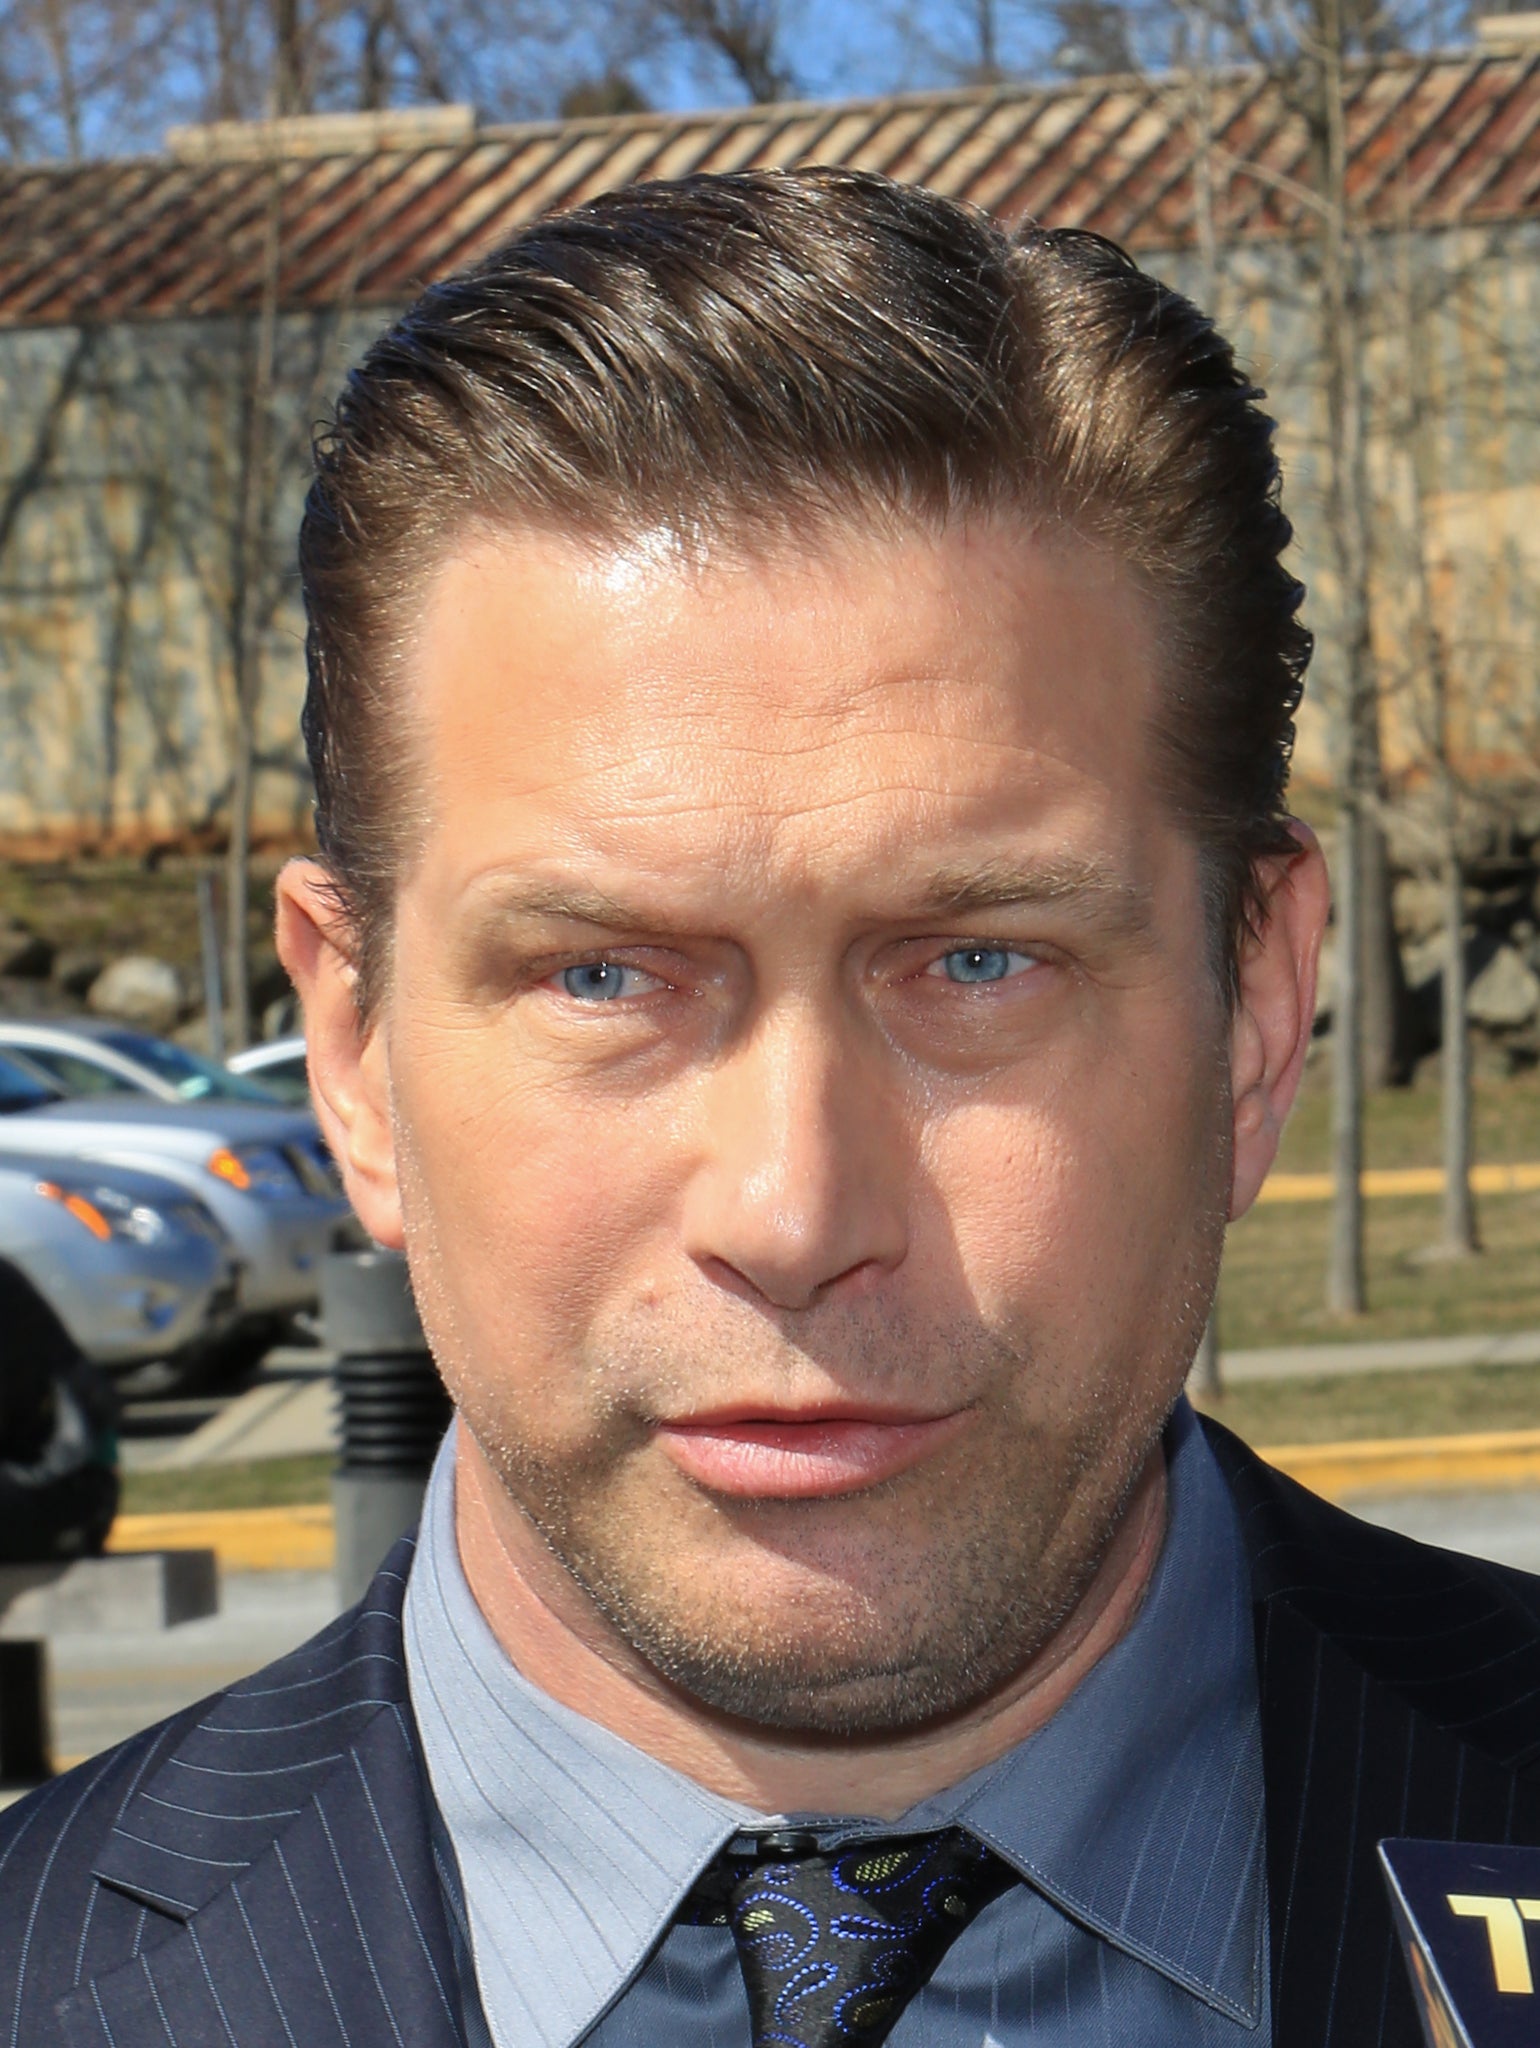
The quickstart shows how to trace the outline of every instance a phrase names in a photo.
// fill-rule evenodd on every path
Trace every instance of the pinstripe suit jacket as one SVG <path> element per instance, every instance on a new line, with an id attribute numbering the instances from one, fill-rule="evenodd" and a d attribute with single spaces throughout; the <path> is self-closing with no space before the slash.
<path id="1" fill-rule="evenodd" d="M 410 1541 L 396 1548 L 361 1605 L 283 1662 L 65 1776 L 0 1817 L 0 2048 L 464 2048 L 453 1950 L 433 1859 L 423 1765 L 408 1702 L 399 1617 Z M 1206 1425 L 1238 1504 L 1254 1586 L 1266 1782 L 1275 2048 L 1419 2048 L 1420 2037 L 1373 1856 L 1384 1835 L 1540 1843 L 1540 1580 L 1423 1547 L 1353 1520 L 1268 1470 L 1225 1431 Z M 559 1967 L 559 1958 L 531 1956 L 530 1969 Z"/>

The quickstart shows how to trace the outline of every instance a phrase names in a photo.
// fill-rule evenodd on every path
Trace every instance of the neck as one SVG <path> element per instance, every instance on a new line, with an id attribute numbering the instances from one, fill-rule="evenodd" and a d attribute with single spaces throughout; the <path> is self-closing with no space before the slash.
<path id="1" fill-rule="evenodd" d="M 765 1813 L 855 1813 L 891 1819 L 995 1760 L 1043 1725 L 1130 1627 L 1160 1552 L 1165 1526 L 1165 1460 L 1156 1445 L 1095 1574 L 1074 1610 L 1046 1645 L 997 1692 L 946 1721 L 908 1734 L 838 1740 L 756 1728 L 715 1713 L 668 1683 L 614 1633 L 555 1559 L 509 1496 L 467 1429 L 457 1427 L 456 1528 L 461 1561 L 476 1600 L 500 1645 L 523 1676 L 553 1698 L 726 1799 Z"/>

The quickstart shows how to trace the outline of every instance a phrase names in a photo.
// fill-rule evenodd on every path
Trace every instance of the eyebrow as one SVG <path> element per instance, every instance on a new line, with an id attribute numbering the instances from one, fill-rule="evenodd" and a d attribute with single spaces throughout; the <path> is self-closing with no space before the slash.
<path id="1" fill-rule="evenodd" d="M 1076 856 L 1019 859 L 1006 856 L 980 864 L 958 863 L 934 870 L 915 903 L 917 914 L 965 913 L 1012 905 L 1053 907 L 1079 903 L 1131 925 L 1148 927 L 1152 909 L 1150 892 L 1099 861 Z"/>
<path id="2" fill-rule="evenodd" d="M 892 913 L 892 922 L 1015 907 L 1072 908 L 1088 923 L 1130 939 L 1147 935 L 1154 925 L 1151 892 L 1098 861 L 1071 855 L 1023 859 L 1005 856 L 978 863 L 950 863 L 930 871 L 911 898 Z M 609 932 L 660 930 L 674 926 L 676 918 L 627 904 L 585 881 L 510 879 L 490 889 L 476 916 L 477 925 L 527 918 L 588 925 Z"/>

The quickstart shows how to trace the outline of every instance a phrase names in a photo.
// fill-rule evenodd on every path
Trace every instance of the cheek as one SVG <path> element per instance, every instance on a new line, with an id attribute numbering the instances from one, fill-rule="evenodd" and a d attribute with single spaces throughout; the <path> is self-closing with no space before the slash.
<path id="1" fill-rule="evenodd" d="M 1109 1047 L 1082 1061 L 1057 1062 L 1026 1078 L 1012 1101 L 969 1105 L 931 1126 L 925 1147 L 927 1174 L 975 1307 L 991 1322 L 1023 1318 L 1030 1333 L 1079 1332 L 1092 1339 L 1138 1341 L 1140 1324 L 1165 1298 L 1189 1248 L 1210 1230 L 1222 1173 L 1218 1137 L 1223 1117 L 1215 1082 L 1191 1032 L 1172 1022 L 1166 1045 L 1186 1045 L 1186 1056 L 1164 1055 L 1128 1057 Z"/>
<path id="2" fill-rule="evenodd" d="M 448 1341 L 464 1371 L 491 1360 L 535 1374 L 572 1363 L 620 1276 L 635 1276 L 669 1211 L 670 1150 L 666 1126 L 642 1105 L 580 1109 L 541 1077 L 524 1075 L 491 1029 L 416 1032 L 411 1043 L 392 1046 L 392 1098 L 412 1263 L 453 1324 Z"/>

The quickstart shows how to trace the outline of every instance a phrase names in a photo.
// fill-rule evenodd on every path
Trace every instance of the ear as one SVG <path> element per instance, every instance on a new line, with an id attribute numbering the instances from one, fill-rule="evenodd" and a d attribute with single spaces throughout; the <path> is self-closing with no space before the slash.
<path id="1" fill-rule="evenodd" d="M 378 1016 L 365 1027 L 356 1004 L 355 932 L 329 872 L 319 860 L 293 860 L 281 871 L 276 884 L 278 953 L 298 992 L 304 1013 L 308 1072 L 315 1110 L 359 1220 L 377 1243 L 400 1250 L 403 1239 L 394 1150 L 385 1034 Z"/>
<path id="2" fill-rule="evenodd" d="M 1296 1095 L 1313 1026 L 1318 957 L 1331 897 L 1326 866 L 1317 838 L 1307 825 L 1291 822 L 1297 851 L 1262 862 L 1257 876 L 1261 897 L 1261 928 L 1243 942 L 1239 964 L 1239 989 L 1231 1024 L 1230 1057 L 1233 1133 L 1232 1221 L 1250 1208 L 1275 1158 L 1283 1126 Z"/>

